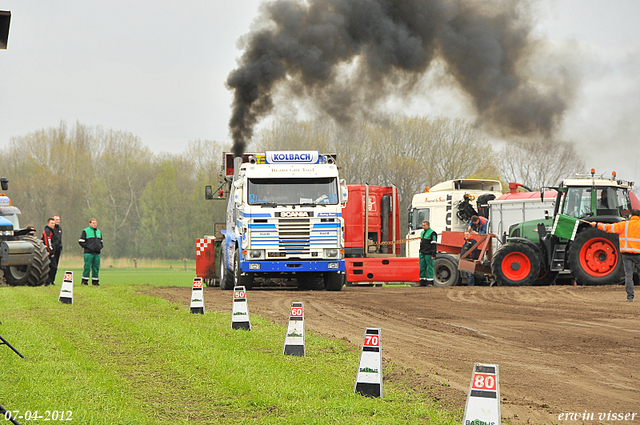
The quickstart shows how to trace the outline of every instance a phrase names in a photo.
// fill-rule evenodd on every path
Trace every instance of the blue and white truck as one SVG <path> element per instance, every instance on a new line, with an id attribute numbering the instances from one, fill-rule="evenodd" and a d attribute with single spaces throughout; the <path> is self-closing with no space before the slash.
<path id="1" fill-rule="evenodd" d="M 268 151 L 263 154 L 245 154 L 241 158 L 225 152 L 222 176 L 226 182 L 220 187 L 220 195 L 228 200 L 226 215 L 226 228 L 222 242 L 220 284 L 223 289 L 231 289 L 235 286 L 244 286 L 250 290 L 254 285 L 275 283 L 281 285 L 295 280 L 301 289 L 314 289 L 341 290 L 346 281 L 344 255 L 344 223 L 341 210 L 349 198 L 346 183 L 340 180 L 334 156 L 322 155 L 317 151 Z"/>

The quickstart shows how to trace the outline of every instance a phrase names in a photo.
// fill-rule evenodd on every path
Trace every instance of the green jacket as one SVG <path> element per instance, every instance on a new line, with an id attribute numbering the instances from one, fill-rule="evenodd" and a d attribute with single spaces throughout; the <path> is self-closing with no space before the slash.
<path id="1" fill-rule="evenodd" d="M 90 226 L 83 230 L 80 238 L 79 243 L 84 249 L 84 254 L 100 254 L 103 247 L 103 244 L 101 232 L 99 229 L 94 229 Z"/>
<path id="2" fill-rule="evenodd" d="M 430 228 L 422 231 L 421 236 L 419 252 L 420 254 L 428 256 L 432 256 L 436 255 L 437 249 L 437 233 L 432 229 Z"/>

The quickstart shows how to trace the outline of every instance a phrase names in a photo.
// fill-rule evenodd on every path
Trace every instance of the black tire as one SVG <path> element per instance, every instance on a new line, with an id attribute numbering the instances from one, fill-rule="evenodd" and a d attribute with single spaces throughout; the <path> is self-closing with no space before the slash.
<path id="1" fill-rule="evenodd" d="M 11 266 L 2 268 L 6 282 L 11 286 L 41 286 L 45 284 L 48 278 L 50 267 L 50 261 L 49 254 L 43 242 L 37 237 L 30 235 L 25 235 L 18 238 L 18 240 L 29 242 L 34 245 L 34 254 L 31 265 L 25 266 Z"/>
<path id="2" fill-rule="evenodd" d="M 226 268 L 227 261 L 226 260 L 226 248 L 221 249 L 220 276 L 220 288 L 224 290 L 232 290 L 234 285 L 233 273 L 230 269 Z"/>
<path id="3" fill-rule="evenodd" d="M 541 269 L 537 278 L 533 283 L 533 285 L 538 286 L 546 286 L 554 284 L 559 273 L 558 271 L 553 271 Z"/>
<path id="4" fill-rule="evenodd" d="M 247 291 L 253 289 L 253 275 L 247 275 L 243 276 L 240 266 L 239 256 L 240 250 L 236 248 L 233 266 L 234 270 L 234 286 L 244 286 Z"/>
<path id="5" fill-rule="evenodd" d="M 324 286 L 327 291 L 341 291 L 343 286 L 346 284 L 346 274 L 335 272 L 329 272 L 325 274 L 324 281 Z"/>
<path id="6" fill-rule="evenodd" d="M 491 264 L 492 273 L 500 285 L 513 286 L 524 286 L 531 285 L 539 275 L 540 267 L 539 257 L 533 248 L 524 243 L 507 243 L 500 248 L 495 254 Z"/>
<path id="7" fill-rule="evenodd" d="M 298 288 L 304 290 L 324 290 L 325 288 L 324 278 L 321 274 L 313 273 L 305 273 L 301 274 L 298 274 L 297 277 Z"/>
<path id="8" fill-rule="evenodd" d="M 596 228 L 588 227 L 579 232 L 570 247 L 569 258 L 570 269 L 578 284 L 585 285 L 604 285 L 617 284 L 623 279 L 624 273 L 623 262 L 618 248 L 619 244 L 617 235 L 604 232 Z"/>
<path id="9" fill-rule="evenodd" d="M 440 287 L 455 286 L 460 284 L 461 276 L 456 259 L 450 256 L 442 256 L 436 258 L 434 264 L 434 286 Z"/>

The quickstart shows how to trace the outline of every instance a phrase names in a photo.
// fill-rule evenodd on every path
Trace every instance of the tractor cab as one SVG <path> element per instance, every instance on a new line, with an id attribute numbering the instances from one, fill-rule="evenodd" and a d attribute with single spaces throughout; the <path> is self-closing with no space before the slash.
<path id="1" fill-rule="evenodd" d="M 13 236 L 13 229 L 19 229 L 19 225 L 18 214 L 20 214 L 20 211 L 17 207 L 11 206 L 11 201 L 9 197 L 2 193 L 0 193 L 0 236 Z"/>
<path id="2" fill-rule="evenodd" d="M 622 262 L 620 257 L 618 236 L 591 227 L 590 222 L 595 221 L 609 223 L 625 220 L 630 214 L 632 208 L 631 189 L 634 183 L 617 179 L 615 172 L 608 178 L 604 176 L 597 177 L 593 168 L 590 174 L 564 180 L 556 189 L 557 193 L 553 217 L 519 223 L 511 226 L 506 243 L 496 254 L 492 263 L 493 268 L 498 280 L 506 284 L 521 285 L 551 283 L 559 272 L 569 271 L 580 284 L 611 284 L 618 283 L 623 275 Z M 530 273 L 521 273 L 524 264 L 531 266 L 523 268 Z"/>
<path id="3" fill-rule="evenodd" d="M 629 194 L 630 185 L 613 180 L 600 180 L 588 181 L 575 179 L 564 181 L 562 186 L 558 188 L 558 199 L 559 213 L 568 216 L 591 221 L 597 217 L 599 221 L 612 222 L 622 220 L 630 215 L 631 205 Z"/>

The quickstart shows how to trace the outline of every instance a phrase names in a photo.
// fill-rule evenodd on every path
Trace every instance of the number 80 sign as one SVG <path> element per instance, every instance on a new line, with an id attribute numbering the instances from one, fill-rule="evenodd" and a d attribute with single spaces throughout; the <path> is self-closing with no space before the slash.
<path id="1" fill-rule="evenodd" d="M 491 374 L 475 373 L 473 377 L 472 384 L 472 389 L 478 390 L 491 391 L 496 391 L 496 382 L 495 375 Z"/>

